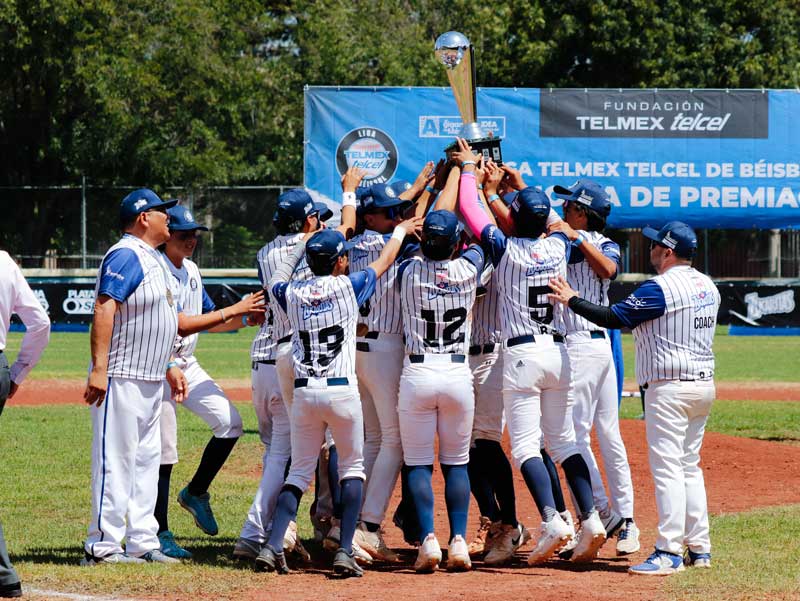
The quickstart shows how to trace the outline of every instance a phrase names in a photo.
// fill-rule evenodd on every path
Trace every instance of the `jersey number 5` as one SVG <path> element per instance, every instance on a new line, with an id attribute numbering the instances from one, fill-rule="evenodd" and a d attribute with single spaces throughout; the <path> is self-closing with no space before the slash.
<path id="1" fill-rule="evenodd" d="M 528 291 L 528 305 L 531 309 L 530 314 L 531 319 L 543 324 L 550 324 L 553 319 L 553 307 L 547 299 L 547 294 L 552 293 L 552 289 L 548 286 L 529 286 Z"/>
<path id="2" fill-rule="evenodd" d="M 318 342 L 316 346 L 320 348 L 324 347 L 325 353 L 320 352 L 317 363 L 320 367 L 327 367 L 340 352 L 344 339 L 344 330 L 339 324 L 321 329 L 317 334 L 318 338 Z M 304 353 L 302 364 L 309 366 L 313 366 L 312 352 L 312 333 L 308 331 L 299 331 L 299 336 L 303 345 Z"/>

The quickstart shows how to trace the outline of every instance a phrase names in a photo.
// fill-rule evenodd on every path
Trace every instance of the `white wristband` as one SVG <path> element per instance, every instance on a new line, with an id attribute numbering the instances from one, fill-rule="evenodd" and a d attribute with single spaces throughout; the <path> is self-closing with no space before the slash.
<path id="1" fill-rule="evenodd" d="M 393 231 L 392 235 L 390 239 L 395 240 L 402 243 L 406 236 L 406 232 L 405 229 L 399 226 L 396 226 Z"/>
<path id="2" fill-rule="evenodd" d="M 342 198 L 342 207 L 350 206 L 355 207 L 356 205 L 356 196 L 354 192 L 344 192 Z"/>

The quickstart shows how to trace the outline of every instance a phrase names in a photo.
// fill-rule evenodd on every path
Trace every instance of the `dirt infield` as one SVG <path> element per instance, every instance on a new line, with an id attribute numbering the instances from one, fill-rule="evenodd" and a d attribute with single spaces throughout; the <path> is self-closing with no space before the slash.
<path id="1" fill-rule="evenodd" d="M 85 382 L 77 380 L 50 380 L 27 380 L 8 404 L 13 405 L 29 405 L 81 403 Z M 753 382 L 717 382 L 717 400 L 751 400 L 800 402 L 800 382 L 781 382 L 775 383 Z M 220 380 L 220 384 L 225 390 L 231 400 L 238 401 L 249 401 L 251 397 L 250 383 L 246 380 Z M 635 384 L 626 381 L 626 390 L 636 390 Z"/>
<path id="2" fill-rule="evenodd" d="M 529 568 L 523 562 L 530 545 L 519 554 L 515 566 L 499 569 L 485 568 L 477 561 L 473 572 L 462 574 L 439 572 L 430 576 L 417 576 L 411 569 L 415 553 L 404 544 L 398 529 L 387 526 L 387 543 L 400 551 L 404 561 L 399 565 L 378 565 L 368 571 L 364 578 L 342 582 L 330 579 L 327 560 L 290 576 L 270 578 L 266 586 L 237 593 L 236 598 L 242 600 L 302 599 L 306 601 L 400 599 L 407 601 L 443 601 L 467 599 L 535 599 L 539 601 L 571 599 L 655 599 L 660 598 L 663 580 L 632 576 L 625 573 L 632 561 L 640 561 L 650 553 L 655 536 L 656 514 L 652 481 L 649 473 L 643 421 L 622 420 L 621 427 L 628 450 L 636 496 L 636 518 L 642 530 L 642 551 L 628 560 L 614 557 L 613 542 L 606 545 L 599 560 L 590 567 L 576 566 L 555 560 L 545 567 Z M 797 503 L 800 498 L 800 447 L 782 444 L 707 433 L 702 451 L 711 512 L 716 514 L 748 510 L 756 507 Z M 27 381 L 11 404 L 80 403 L 83 385 L 80 381 Z M 719 389 L 721 398 L 775 399 L 800 401 L 800 384 L 782 384 L 775 387 L 722 385 Z M 520 475 L 515 473 L 519 519 L 533 528 L 538 522 L 536 509 Z M 436 496 L 436 526 L 440 542 L 446 543 L 447 529 L 441 474 L 438 467 L 434 476 Z M 249 400 L 250 390 L 241 382 L 227 382 L 226 391 L 236 400 Z M 473 502 L 470 512 L 469 534 L 473 533 L 479 516 Z M 389 511 L 394 511 L 398 496 L 396 491 Z"/>

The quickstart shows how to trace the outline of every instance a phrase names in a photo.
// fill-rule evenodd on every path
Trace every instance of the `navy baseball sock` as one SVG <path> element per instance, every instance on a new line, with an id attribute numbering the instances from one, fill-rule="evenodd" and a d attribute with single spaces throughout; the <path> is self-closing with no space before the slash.
<path id="1" fill-rule="evenodd" d="M 457 535 L 466 536 L 466 531 L 470 492 L 470 483 L 467 465 L 448 465 L 442 464 L 441 466 L 445 482 L 445 497 L 450 527 L 450 540 Z"/>
<path id="2" fill-rule="evenodd" d="M 299 503 L 303 493 L 296 486 L 285 484 L 282 489 L 278 497 L 275 510 L 273 517 L 272 530 L 268 543 L 273 550 L 279 552 L 283 552 L 283 539 L 290 522 L 296 518 Z"/>
<path id="3" fill-rule="evenodd" d="M 580 519 L 583 520 L 590 512 L 594 510 L 594 504 L 589 470 L 583 458 L 579 453 L 571 456 L 562 462 L 562 467 L 569 485 L 579 509 L 581 513 Z"/>
<path id="4" fill-rule="evenodd" d="M 555 509 L 560 513 L 566 511 L 566 506 L 556 465 L 544 449 L 541 449 L 542 460 L 548 472 L 550 478 L 552 491 L 555 504 Z"/>
<path id="5" fill-rule="evenodd" d="M 159 468 L 159 474 L 156 503 L 154 511 L 154 516 L 158 523 L 158 533 L 169 530 L 168 519 L 169 494 L 171 474 L 173 466 L 172 464 L 162 464 Z"/>
<path id="6" fill-rule="evenodd" d="M 207 492 L 213 480 L 226 461 L 236 443 L 239 438 L 222 438 L 212 437 L 206 446 L 199 465 L 192 479 L 188 485 L 188 491 L 190 495 L 198 496 Z"/>
<path id="7" fill-rule="evenodd" d="M 425 465 L 423 466 L 410 466 L 408 477 L 410 495 L 415 507 L 420 529 L 420 543 L 430 533 L 434 532 L 434 521 L 433 516 L 434 502 L 432 486 L 432 477 L 433 465 Z"/>
<path id="8" fill-rule="evenodd" d="M 363 493 L 363 481 L 359 478 L 347 478 L 341 482 L 341 496 L 342 514 L 340 526 L 340 547 L 349 553 L 352 551 L 352 545 L 353 537 L 361 508 L 362 497 Z"/>
<path id="9" fill-rule="evenodd" d="M 490 441 L 476 440 L 474 446 L 470 448 L 469 453 L 468 473 L 471 491 L 478 505 L 481 516 L 485 516 L 493 522 L 500 518 L 500 509 L 495 499 L 495 493 L 487 466 L 486 447 L 482 443 Z"/>
<path id="10" fill-rule="evenodd" d="M 499 516 L 502 522 L 515 528 L 518 524 L 516 516 L 516 502 L 513 481 L 513 473 L 511 465 L 499 441 L 475 441 L 482 443 L 486 450 L 487 468 L 487 473 L 490 478 L 499 509 Z"/>
<path id="11" fill-rule="evenodd" d="M 330 447 L 329 451 L 328 470 L 328 479 L 334 516 L 338 519 L 342 518 L 341 486 L 339 481 L 338 468 L 338 454 L 335 445 Z"/>
<path id="12" fill-rule="evenodd" d="M 521 467 L 521 471 L 527 486 L 533 497 L 539 511 L 544 521 L 549 521 L 557 513 L 555 510 L 552 489 L 548 472 L 541 458 L 537 457 L 532 457 L 524 462 Z"/>

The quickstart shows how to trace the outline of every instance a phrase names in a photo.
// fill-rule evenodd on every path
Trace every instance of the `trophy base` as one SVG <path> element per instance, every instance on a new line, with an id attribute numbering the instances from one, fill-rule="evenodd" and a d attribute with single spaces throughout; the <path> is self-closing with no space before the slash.
<path id="1" fill-rule="evenodd" d="M 499 165 L 503 164 L 500 138 L 486 137 L 488 138 L 470 139 L 467 140 L 473 151 L 483 156 L 485 162 L 491 159 L 495 163 Z M 452 153 L 458 150 L 458 144 L 455 142 L 445 148 L 445 153 L 449 161 Z"/>

